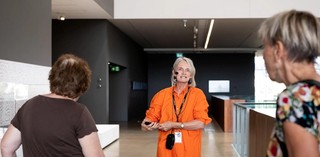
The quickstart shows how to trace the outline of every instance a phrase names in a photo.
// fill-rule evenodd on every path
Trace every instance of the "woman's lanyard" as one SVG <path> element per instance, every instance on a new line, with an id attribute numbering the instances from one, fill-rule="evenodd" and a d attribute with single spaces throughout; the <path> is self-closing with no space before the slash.
<path id="1" fill-rule="evenodd" d="M 185 95 L 180 107 L 179 112 L 176 111 L 176 104 L 174 96 L 174 90 L 172 93 L 173 105 L 177 121 L 178 123 L 179 121 L 179 115 L 180 115 L 184 104 L 186 100 L 186 98 L 188 94 L 190 87 L 188 87 L 188 89 Z"/>

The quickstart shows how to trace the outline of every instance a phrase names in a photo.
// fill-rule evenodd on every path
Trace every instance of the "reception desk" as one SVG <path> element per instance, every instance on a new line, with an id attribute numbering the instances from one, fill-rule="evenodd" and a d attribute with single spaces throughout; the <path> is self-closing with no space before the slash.
<path id="1" fill-rule="evenodd" d="M 233 130 L 233 103 L 240 102 L 245 102 L 245 100 L 244 99 L 234 98 L 229 96 L 213 95 L 212 95 L 210 108 L 209 109 L 213 117 L 225 133 L 226 132 L 232 132 Z"/>

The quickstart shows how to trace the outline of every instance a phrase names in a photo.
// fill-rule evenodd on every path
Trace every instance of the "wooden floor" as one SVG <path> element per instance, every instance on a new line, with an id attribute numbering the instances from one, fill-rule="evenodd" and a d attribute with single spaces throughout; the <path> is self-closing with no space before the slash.
<path id="1" fill-rule="evenodd" d="M 157 131 L 147 132 L 141 131 L 140 126 L 140 122 L 130 122 L 126 123 L 120 123 L 120 138 L 116 141 L 107 146 L 104 150 L 106 157 L 156 157 L 157 138 L 158 136 Z M 232 133 L 224 133 L 213 119 L 213 122 L 206 126 L 203 132 L 202 145 L 202 157 L 238 157 L 237 153 L 234 150 L 232 146 Z"/>

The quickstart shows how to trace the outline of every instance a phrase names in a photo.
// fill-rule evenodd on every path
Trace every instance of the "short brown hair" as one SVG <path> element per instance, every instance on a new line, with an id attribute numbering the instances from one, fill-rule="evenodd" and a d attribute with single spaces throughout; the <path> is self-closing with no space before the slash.
<path id="1" fill-rule="evenodd" d="M 66 96 L 70 98 L 76 98 L 80 96 L 84 93 L 86 92 L 90 85 L 91 81 L 91 71 L 89 66 L 87 62 L 84 60 L 72 54 L 62 54 L 57 60 L 52 67 L 49 74 L 50 87 L 50 91 L 58 95 Z"/>

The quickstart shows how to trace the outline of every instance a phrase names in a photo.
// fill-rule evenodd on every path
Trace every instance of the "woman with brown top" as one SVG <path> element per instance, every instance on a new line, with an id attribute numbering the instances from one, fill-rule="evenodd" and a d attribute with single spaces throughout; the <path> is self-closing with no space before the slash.
<path id="1" fill-rule="evenodd" d="M 35 96 L 26 102 L 19 110 L 11 122 L 1 142 L 1 151 L 2 157 L 11 157 L 15 156 L 15 152 L 22 143 L 23 153 L 24 157 L 98 157 L 104 156 L 99 140 L 95 123 L 91 115 L 86 106 L 77 102 L 78 98 L 87 91 L 91 82 L 91 71 L 86 61 L 71 54 L 64 54 L 55 62 L 49 74 L 50 88 L 51 93 L 49 94 Z"/>

